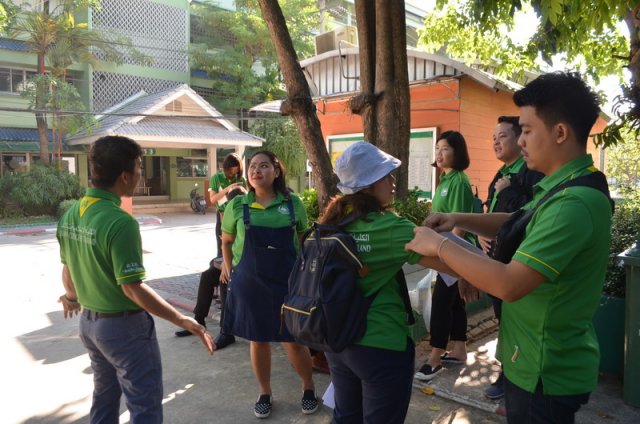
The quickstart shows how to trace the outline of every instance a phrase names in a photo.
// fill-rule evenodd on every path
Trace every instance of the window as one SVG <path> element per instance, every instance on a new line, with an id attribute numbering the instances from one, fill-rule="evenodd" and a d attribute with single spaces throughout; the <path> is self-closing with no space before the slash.
<path id="1" fill-rule="evenodd" d="M 177 171 L 176 173 L 177 177 L 208 177 L 208 167 L 206 159 L 195 158 L 177 157 Z"/>
<path id="2" fill-rule="evenodd" d="M 24 91 L 26 81 L 36 75 L 36 72 L 31 70 L 11 68 L 0 68 L 0 92 L 17 93 Z"/>

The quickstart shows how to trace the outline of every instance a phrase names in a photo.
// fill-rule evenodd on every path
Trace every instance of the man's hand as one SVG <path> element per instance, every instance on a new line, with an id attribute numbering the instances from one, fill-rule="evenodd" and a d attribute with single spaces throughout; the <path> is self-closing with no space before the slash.
<path id="1" fill-rule="evenodd" d="M 467 303 L 470 303 L 479 299 L 480 292 L 477 288 L 470 284 L 462 278 L 458 280 L 458 287 L 461 298 Z"/>
<path id="2" fill-rule="evenodd" d="M 216 348 L 215 344 L 211 335 L 207 332 L 206 327 L 200 324 L 192 318 L 184 316 L 180 326 L 191 333 L 199 336 L 203 344 L 210 354 L 213 355 L 213 353 Z"/>
<path id="3" fill-rule="evenodd" d="M 511 183 L 510 179 L 506 177 L 503 177 L 496 181 L 494 185 L 495 192 L 494 196 L 501 191 L 511 185 Z"/>
<path id="4" fill-rule="evenodd" d="M 410 242 L 405 245 L 405 250 L 412 251 L 424 256 L 437 256 L 438 252 L 438 248 L 443 239 L 444 238 L 430 228 L 424 227 L 414 227 L 414 237 Z"/>
<path id="5" fill-rule="evenodd" d="M 64 294 L 58 298 L 58 303 L 62 303 L 63 309 L 64 319 L 71 318 L 79 313 L 81 309 L 81 305 L 76 301 L 78 300 L 70 299 Z"/>
<path id="6" fill-rule="evenodd" d="M 485 253 L 488 254 L 491 249 L 492 239 L 480 236 L 477 236 L 478 241 L 480 245 L 480 246 Z"/>
<path id="7" fill-rule="evenodd" d="M 452 214 L 434 213 L 430 213 L 427 217 L 423 222 L 423 225 L 436 231 L 437 232 L 443 232 L 452 231 L 456 225 L 455 219 Z"/>

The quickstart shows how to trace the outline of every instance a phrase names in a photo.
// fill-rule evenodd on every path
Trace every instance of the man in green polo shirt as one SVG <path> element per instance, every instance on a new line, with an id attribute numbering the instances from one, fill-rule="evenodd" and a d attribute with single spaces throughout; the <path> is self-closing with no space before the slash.
<path id="1" fill-rule="evenodd" d="M 590 187 L 575 185 L 561 189 L 536 209 L 512 260 L 508 264 L 468 252 L 437 233 L 459 227 L 489 238 L 495 237 L 500 227 L 511 215 L 506 213 L 478 214 L 432 214 L 406 248 L 428 256 L 437 256 L 443 264 L 478 288 L 504 300 L 498 355 L 504 366 L 507 419 L 509 423 L 574 423 L 576 411 L 586 402 L 598 382 L 599 348 L 591 320 L 598 306 L 606 269 L 610 242 L 611 208 L 607 194 Z M 514 95 L 514 101 L 520 110 L 520 121 L 523 131 L 519 141 L 524 159 L 529 168 L 543 173 L 545 177 L 534 188 L 534 198 L 524 209 L 531 209 L 552 189 L 562 183 L 597 171 L 586 148 L 589 133 L 599 114 L 597 96 L 576 74 L 559 72 L 542 75 Z"/>
<path id="2" fill-rule="evenodd" d="M 518 116 L 500 116 L 493 136 L 493 148 L 497 159 L 505 164 L 498 171 L 489 185 L 486 204 L 488 213 L 499 212 L 513 213 L 532 200 L 533 196 L 533 186 L 543 178 L 543 174 L 529 169 L 524 161 L 518 140 L 522 132 Z M 504 395 L 503 372 L 484 392 L 486 397 L 493 400 L 501 399 Z M 483 237 L 477 237 L 482 248 L 490 257 L 494 257 L 492 252 L 496 241 Z M 499 322 L 501 321 L 502 300 L 490 295 L 495 315 Z"/>
<path id="3" fill-rule="evenodd" d="M 94 376 L 94 390 L 90 416 L 91 423 L 115 423 L 119 421 L 121 396 L 124 392 L 132 423 L 161 423 L 163 418 L 162 409 L 162 366 L 152 313 L 198 335 L 211 354 L 215 346 L 204 326 L 177 311 L 142 281 L 145 277 L 140 233 L 137 221 L 120 207 L 122 196 L 131 197 L 141 176 L 141 148 L 136 142 L 126 137 L 107 136 L 99 139 L 94 143 L 89 154 L 92 188 L 88 189 L 85 196 L 64 214 L 58 224 L 57 233 L 63 270 L 62 277 L 65 294 L 60 296 L 65 318 L 74 316 L 82 309 L 80 320 L 80 338 L 88 351 Z"/>
<path id="4" fill-rule="evenodd" d="M 230 153 L 224 158 L 222 166 L 222 170 L 214 174 L 210 177 L 209 194 L 210 202 L 216 206 L 216 221 L 215 232 L 217 247 L 217 256 L 222 258 L 221 241 L 221 225 L 224 211 L 228 202 L 227 194 L 235 188 L 239 187 L 246 188 L 246 182 L 243 176 L 243 168 L 241 158 L 235 153 Z"/>

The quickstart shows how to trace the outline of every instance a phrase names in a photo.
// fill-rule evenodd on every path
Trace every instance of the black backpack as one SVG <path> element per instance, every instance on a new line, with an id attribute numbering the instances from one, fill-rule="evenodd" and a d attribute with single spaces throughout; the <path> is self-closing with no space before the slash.
<path id="1" fill-rule="evenodd" d="M 319 351 L 339 353 L 356 340 L 362 338 L 366 331 L 368 309 L 378 293 L 365 298 L 357 282 L 357 277 L 366 275 L 367 267 L 358 259 L 356 241 L 342 229 L 346 221 L 339 226 L 325 225 L 316 222 L 303 236 L 301 250 L 289 278 L 289 292 L 281 308 L 282 320 L 297 342 Z M 401 287 L 409 325 L 414 323 L 404 274 L 401 268 L 396 276 Z"/>
<path id="2" fill-rule="evenodd" d="M 520 209 L 512 213 L 508 220 L 503 223 L 498 232 L 495 247 L 493 251 L 493 258 L 506 264 L 510 262 L 517 249 L 524 239 L 525 231 L 535 212 L 540 206 L 558 192 L 566 188 L 573 186 L 584 186 L 593 188 L 598 190 L 607 196 L 611 205 L 612 214 L 614 210 L 614 203 L 610 196 L 608 185 L 605 175 L 601 172 L 597 171 L 592 173 L 567 181 L 556 186 L 550 190 L 533 208 L 528 210 Z"/>

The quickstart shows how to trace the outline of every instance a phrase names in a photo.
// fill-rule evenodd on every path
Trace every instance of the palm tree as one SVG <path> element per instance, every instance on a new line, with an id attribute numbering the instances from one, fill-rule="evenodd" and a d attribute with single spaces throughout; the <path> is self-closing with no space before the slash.
<path id="1" fill-rule="evenodd" d="M 37 74 L 33 81 L 34 86 L 32 102 L 35 108 L 35 115 L 39 138 L 40 159 L 44 164 L 49 164 L 48 124 L 45 110 L 49 105 L 56 106 L 55 87 L 66 80 L 68 67 L 75 63 L 81 63 L 93 66 L 98 60 L 94 53 L 97 49 L 104 54 L 104 60 L 122 65 L 125 55 L 121 50 L 138 60 L 143 62 L 148 60 L 135 50 L 128 39 L 121 37 L 114 40 L 90 30 L 86 23 L 76 23 L 72 13 L 79 8 L 100 7 L 99 0 L 65 0 L 53 11 L 49 11 L 49 2 L 45 0 L 42 10 L 23 10 L 9 29 L 10 36 L 24 40 L 30 51 L 37 56 Z M 46 72 L 49 64 L 50 75 Z"/>

